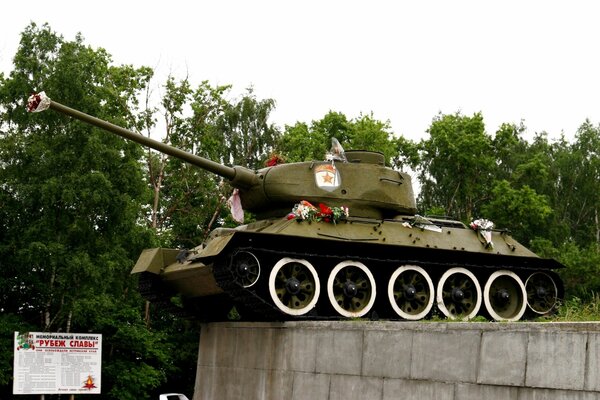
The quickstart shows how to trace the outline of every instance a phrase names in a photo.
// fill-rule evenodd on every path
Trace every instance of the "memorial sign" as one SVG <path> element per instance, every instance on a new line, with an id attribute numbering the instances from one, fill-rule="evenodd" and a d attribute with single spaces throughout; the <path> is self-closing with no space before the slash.
<path id="1" fill-rule="evenodd" d="M 13 394 L 100 394 L 102 334 L 80 333 L 17 332 L 14 333 L 14 373 Z"/>

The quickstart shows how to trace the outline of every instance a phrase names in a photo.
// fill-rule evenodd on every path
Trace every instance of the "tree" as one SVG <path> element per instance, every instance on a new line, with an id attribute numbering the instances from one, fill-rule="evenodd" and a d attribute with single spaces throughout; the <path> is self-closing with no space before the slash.
<path id="1" fill-rule="evenodd" d="M 556 169 L 558 177 L 556 181 L 556 207 L 563 221 L 569 228 L 570 233 L 569 237 L 581 246 L 586 246 L 592 242 L 600 247 L 600 127 L 595 127 L 587 120 L 578 130 L 575 137 L 575 142 L 569 146 L 562 143 L 556 152 Z"/>
<path id="2" fill-rule="evenodd" d="M 523 163 L 527 161 L 528 153 L 527 154 L 528 144 L 522 137 L 522 135 L 526 129 L 524 125 L 506 124 L 500 126 L 492 140 L 492 149 L 495 159 L 494 178 L 497 180 L 509 180 L 514 181 L 518 169 Z"/>
<path id="3" fill-rule="evenodd" d="M 231 101 L 226 99 L 230 86 L 212 87 L 207 81 L 203 82 L 194 90 L 186 79 L 178 83 L 170 77 L 166 84 L 162 102 L 166 130 L 162 142 L 226 165 L 239 165 L 256 169 L 263 166 L 280 132 L 267 121 L 275 103 L 271 99 L 258 100 L 250 89 L 241 99 Z M 164 245 L 187 248 L 195 247 L 203 242 L 212 228 L 228 223 L 234 226 L 224 202 L 230 196 L 232 189 L 223 178 L 180 160 L 148 151 L 148 179 L 153 192 L 151 226 L 157 229 Z"/>
<path id="4" fill-rule="evenodd" d="M 331 142 L 325 133 L 311 129 L 306 123 L 298 122 L 291 126 L 285 126 L 284 132 L 277 147 L 279 152 L 284 155 L 287 162 L 299 162 L 309 160 L 315 160 L 322 159 L 327 149 L 326 144 Z"/>
<path id="5" fill-rule="evenodd" d="M 490 183 L 495 161 L 492 152 L 492 142 L 490 138 L 485 132 L 482 114 L 476 113 L 471 118 L 458 113 L 451 115 L 438 115 L 433 121 L 428 131 L 431 138 L 420 142 L 420 156 L 419 179 L 421 183 L 420 206 L 424 211 L 444 209 L 446 213 L 462 220 L 469 221 L 483 203 L 489 199 Z"/>
<path id="6" fill-rule="evenodd" d="M 523 243 L 527 243 L 531 238 L 543 236 L 544 229 L 548 226 L 549 220 L 552 210 L 549 204 L 547 197 L 536 193 L 533 189 L 526 185 L 518 189 L 513 188 L 507 180 L 497 181 L 491 191 L 491 200 L 481 207 L 481 215 L 493 221 L 497 227 L 505 228 L 510 230 L 515 238 Z"/>
<path id="7" fill-rule="evenodd" d="M 331 138 L 336 138 L 342 145 L 346 149 L 377 151 L 383 153 L 388 165 L 400 164 L 400 159 L 396 157 L 398 148 L 404 146 L 403 142 L 394 139 L 389 123 L 376 120 L 372 115 L 361 115 L 357 118 L 350 120 L 342 113 L 331 111 L 320 120 L 312 121 L 311 125 L 299 121 L 294 126 L 286 126 L 285 130 L 277 147 L 288 162 L 297 162 L 324 159 L 326 152 L 331 149 Z"/>
<path id="8" fill-rule="evenodd" d="M 104 355 L 106 398 L 144 398 L 165 379 L 166 359 L 161 353 L 168 354 L 168 347 L 161 335 L 146 330 L 140 316 L 141 299 L 129 272 L 141 249 L 152 244 L 152 235 L 142 223 L 142 205 L 147 196 L 140 163 L 141 149 L 136 145 L 51 112 L 30 115 L 25 112 L 24 101 L 31 91 L 43 89 L 51 96 L 74 107 L 125 126 L 134 126 L 138 95 L 144 88 L 153 73 L 150 69 L 111 65 L 110 56 L 102 49 L 93 49 L 85 45 L 81 36 L 69 43 L 45 25 L 41 27 L 31 24 L 23 33 L 10 76 L 0 80 L 0 106 L 3 110 L 0 131 L 0 173 L 3 221 L 0 225 L 0 261 L 3 273 L 0 308 L 5 315 L 18 319 L 24 328 L 45 331 L 85 331 L 97 329 L 104 334 Z M 128 370 L 133 372 L 140 359 L 145 363 L 150 377 L 144 386 L 134 389 L 125 385 Z M 133 340 L 153 346 L 132 347 Z M 137 334 L 125 336 L 124 331 L 135 328 Z"/>
<path id="9" fill-rule="evenodd" d="M 268 156 L 273 150 L 274 143 L 278 140 L 279 132 L 277 128 L 268 121 L 270 114 L 276 105 L 273 99 L 258 100 L 254 94 L 252 89 L 248 89 L 246 93 L 241 99 L 227 107 L 219 120 L 218 127 L 222 133 L 225 140 L 222 144 L 227 151 L 226 157 L 223 161 L 227 164 L 245 166 L 255 169 L 263 166 Z"/>
<path id="10" fill-rule="evenodd" d="M 372 115 L 361 115 L 356 119 L 351 122 L 347 140 L 350 148 L 351 149 L 377 151 L 383 153 L 387 164 L 390 165 L 392 159 L 395 155 L 396 147 L 396 143 L 394 142 L 389 121 L 384 122 L 375 120 Z"/>

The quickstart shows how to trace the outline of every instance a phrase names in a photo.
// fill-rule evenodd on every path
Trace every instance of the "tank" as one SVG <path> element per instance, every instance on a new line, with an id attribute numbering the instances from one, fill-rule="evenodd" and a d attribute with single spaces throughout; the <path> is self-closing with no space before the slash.
<path id="1" fill-rule="evenodd" d="M 178 149 L 60 104 L 41 93 L 29 98 L 28 109 L 32 111 L 51 109 L 185 161 L 227 179 L 234 188 L 233 203 L 256 215 L 257 221 L 234 228 L 216 228 L 205 241 L 192 249 L 148 249 L 143 251 L 132 271 L 139 279 L 141 293 L 152 302 L 169 304 L 172 296 L 181 295 L 184 311 L 201 320 L 225 320 L 234 305 L 243 320 L 265 320 L 376 318 L 418 320 L 433 317 L 467 320 L 479 315 L 497 321 L 513 321 L 552 313 L 563 295 L 563 285 L 556 270 L 565 266 L 554 260 L 541 258 L 511 237 L 507 230 L 495 229 L 489 220 L 477 220 L 468 225 L 451 219 L 418 216 L 410 175 L 385 166 L 383 154 L 369 151 L 344 151 L 335 139 L 330 153 L 322 160 L 274 165 L 254 171 L 240 166 L 226 166 Z"/>

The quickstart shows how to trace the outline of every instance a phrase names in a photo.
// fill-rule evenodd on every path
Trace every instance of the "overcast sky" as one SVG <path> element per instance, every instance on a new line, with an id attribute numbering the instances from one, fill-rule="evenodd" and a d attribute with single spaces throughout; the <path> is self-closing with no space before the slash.
<path id="1" fill-rule="evenodd" d="M 564 132 L 570 139 L 587 117 L 596 125 L 600 122 L 600 4 L 596 1 L 512 1 L 390 1 L 272 0 L 167 1 L 107 0 L 95 2 L 55 0 L 12 1 L 2 2 L 0 21 L 0 72 L 9 73 L 21 33 L 31 21 L 40 25 L 48 21 L 53 30 L 71 41 L 79 31 L 91 47 L 103 47 L 112 55 L 114 63 L 152 66 L 157 72 L 156 88 L 170 74 L 177 78 L 189 77 L 195 86 L 203 79 L 215 84 L 232 84 L 237 94 L 252 85 L 258 98 L 273 98 L 278 104 L 271 121 L 280 126 L 320 119 L 330 110 L 344 112 L 350 119 L 371 111 L 377 120 L 389 120 L 395 134 L 417 140 L 424 137 L 433 117 L 440 112 L 448 114 L 460 111 L 467 116 L 482 111 L 488 133 L 493 133 L 501 123 L 524 121 L 529 136 L 545 130 L 554 139 Z"/>

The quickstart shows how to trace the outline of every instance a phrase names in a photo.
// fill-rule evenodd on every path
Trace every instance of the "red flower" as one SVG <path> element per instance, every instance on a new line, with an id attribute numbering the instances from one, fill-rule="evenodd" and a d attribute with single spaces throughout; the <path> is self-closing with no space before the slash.
<path id="1" fill-rule="evenodd" d="M 321 214 L 325 216 L 326 215 L 332 215 L 333 213 L 333 212 L 330 207 L 327 206 L 321 203 L 320 202 L 319 206 Z"/>
<path id="2" fill-rule="evenodd" d="M 284 163 L 284 159 L 280 156 L 276 154 L 273 154 L 266 162 L 266 166 L 268 167 L 272 167 L 277 165 L 280 164 Z"/>

